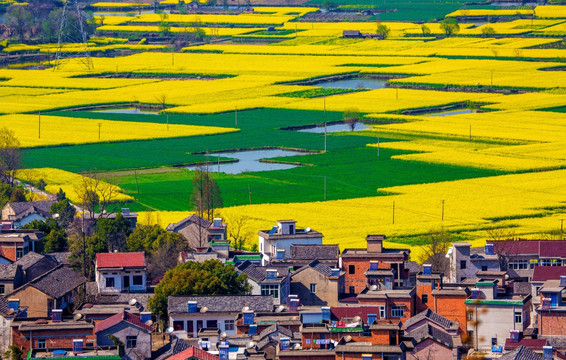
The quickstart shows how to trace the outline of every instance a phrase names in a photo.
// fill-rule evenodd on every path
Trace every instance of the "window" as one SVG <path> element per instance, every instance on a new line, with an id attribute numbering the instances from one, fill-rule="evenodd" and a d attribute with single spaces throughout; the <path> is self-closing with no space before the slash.
<path id="1" fill-rule="evenodd" d="M 316 294 L 316 285 L 318 284 L 314 283 L 311 283 L 310 286 L 310 292 L 314 294 L 315 292 Z"/>
<path id="2" fill-rule="evenodd" d="M 468 321 L 472 321 L 473 319 L 473 313 L 474 315 L 473 311 L 469 310 L 467 312 L 467 319 Z"/>
<path id="3" fill-rule="evenodd" d="M 466 260 L 461 260 L 460 263 L 460 269 L 466 269 Z"/>
<path id="4" fill-rule="evenodd" d="M 235 321 L 233 320 L 225 320 L 224 325 L 224 330 L 227 331 L 231 331 L 235 329 Z"/>
<path id="5" fill-rule="evenodd" d="M 207 320 L 206 325 L 207 323 L 206 327 L 209 328 L 218 328 L 218 325 L 217 320 Z"/>
<path id="6" fill-rule="evenodd" d="M 509 262 L 509 267 L 510 269 L 519 270 L 524 270 L 529 268 L 529 261 L 525 259 L 520 259 L 522 260 L 514 260 Z"/>
<path id="7" fill-rule="evenodd" d="M 349 286 L 349 293 L 351 294 L 355 294 L 355 286 Z"/>
<path id="8" fill-rule="evenodd" d="M 422 303 L 425 304 L 428 302 L 428 294 L 422 294 Z"/>
<path id="9" fill-rule="evenodd" d="M 188 320 L 187 323 L 187 332 L 189 336 L 193 336 L 194 332 L 193 322 L 192 320 Z"/>
<path id="10" fill-rule="evenodd" d="M 38 339 L 37 342 L 37 348 L 40 349 L 45 349 L 46 347 L 46 339 Z"/>
<path id="11" fill-rule="evenodd" d="M 515 324 L 516 323 L 522 324 L 523 323 L 523 319 L 522 312 L 520 311 L 515 311 L 514 316 L 515 320 Z"/>
<path id="12" fill-rule="evenodd" d="M 496 346 L 497 344 L 497 338 L 495 337 L 491 339 L 492 346 Z"/>
<path id="13" fill-rule="evenodd" d="M 404 317 L 404 307 L 402 306 L 392 306 L 391 311 L 391 316 L 394 317 L 400 318 Z"/>
<path id="14" fill-rule="evenodd" d="M 263 284 L 265 285 L 261 285 L 261 295 L 271 295 L 275 298 L 278 299 L 279 297 L 279 285 L 267 284 Z"/>
<path id="15" fill-rule="evenodd" d="M 137 346 L 137 336 L 127 336 L 126 339 L 126 348 L 136 348 Z"/>
<path id="16" fill-rule="evenodd" d="M 18 259 L 24 256 L 23 255 L 24 250 L 22 249 L 16 249 L 16 259 Z"/>
<path id="17" fill-rule="evenodd" d="M 349 265 L 348 268 L 348 273 L 351 274 L 355 274 L 355 265 Z"/>
<path id="18" fill-rule="evenodd" d="M 114 287 L 115 285 L 115 279 L 113 277 L 110 277 L 106 278 L 106 287 L 109 288 Z"/>
<path id="19" fill-rule="evenodd" d="M 184 330 L 184 326 L 183 321 L 173 321 L 173 327 L 174 331 L 182 331 Z"/>
<path id="20" fill-rule="evenodd" d="M 536 294 L 537 296 L 540 295 L 540 291 L 541 287 L 540 286 L 536 286 L 535 289 Z"/>
<path id="21" fill-rule="evenodd" d="M 488 271 L 488 266 L 484 265 L 481 267 L 481 271 Z"/>
<path id="22" fill-rule="evenodd" d="M 385 306 L 379 306 L 379 315 L 380 319 L 385 319 L 386 317 L 386 315 Z"/>
<path id="23" fill-rule="evenodd" d="M 143 276 L 139 275 L 135 275 L 134 277 L 133 275 L 133 285 L 140 286 L 143 284 Z"/>
<path id="24" fill-rule="evenodd" d="M 5 285 L 1 284 L 3 285 L 0 285 L 0 294 L 2 294 L 2 296 L 5 292 Z"/>

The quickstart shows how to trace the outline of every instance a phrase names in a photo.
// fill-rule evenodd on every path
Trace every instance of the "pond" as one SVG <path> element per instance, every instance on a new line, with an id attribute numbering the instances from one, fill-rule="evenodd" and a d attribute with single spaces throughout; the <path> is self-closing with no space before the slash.
<path id="1" fill-rule="evenodd" d="M 371 129 L 371 127 L 366 125 L 361 122 L 357 122 L 353 130 L 352 130 L 348 124 L 342 123 L 327 125 L 326 128 L 326 132 L 328 133 L 357 131 L 362 131 L 367 129 Z M 316 133 L 324 133 L 325 129 L 324 125 L 319 126 L 298 130 L 299 132 Z"/>
<path id="2" fill-rule="evenodd" d="M 461 114 L 476 113 L 477 111 L 478 110 L 466 109 L 461 109 L 457 110 L 454 110 L 436 113 L 432 113 L 422 114 L 425 116 L 448 116 Z"/>
<path id="3" fill-rule="evenodd" d="M 275 149 L 264 149 L 262 150 L 254 150 L 233 152 L 213 153 L 209 154 L 210 156 L 209 161 L 213 162 L 215 157 L 219 156 L 223 158 L 233 158 L 237 159 L 237 162 L 231 163 L 220 163 L 219 165 L 213 164 L 209 165 L 209 172 L 222 172 L 228 174 L 238 174 L 246 172 L 250 172 L 265 171 L 290 169 L 296 167 L 296 165 L 276 163 L 268 163 L 260 162 L 260 159 L 267 159 L 281 157 L 300 155 L 306 155 L 306 153 L 294 151 Z M 195 170 L 197 166 L 190 166 L 186 168 L 190 170 Z"/>
<path id="4" fill-rule="evenodd" d="M 137 108 L 113 108 L 115 109 L 95 110 L 94 112 L 106 113 L 127 114 L 149 115 L 160 115 L 158 111 L 141 110 Z"/>
<path id="5" fill-rule="evenodd" d="M 316 83 L 312 85 L 324 88 L 329 88 L 352 89 L 380 89 L 385 88 L 387 81 L 386 79 L 364 78 L 350 78 L 352 79 L 347 79 Z"/>

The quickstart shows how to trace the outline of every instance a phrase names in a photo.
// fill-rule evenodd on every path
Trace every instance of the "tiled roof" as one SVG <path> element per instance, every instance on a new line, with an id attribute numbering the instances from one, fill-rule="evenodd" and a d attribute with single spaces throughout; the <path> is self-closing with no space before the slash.
<path id="1" fill-rule="evenodd" d="M 324 260 L 337 260 L 339 256 L 340 252 L 338 245 L 295 245 L 290 246 L 290 258 L 296 260 L 313 260 L 317 259 Z"/>
<path id="2" fill-rule="evenodd" d="M 130 300 L 135 299 L 139 303 L 147 310 L 149 300 L 153 295 L 153 293 L 121 293 L 117 294 L 98 294 L 96 297 L 96 304 L 129 304 Z M 143 309 L 139 311 L 144 311 Z"/>
<path id="3" fill-rule="evenodd" d="M 7 220 L 18 220 L 28 215 L 33 213 L 37 213 L 45 217 L 51 217 L 50 210 L 52 205 L 56 201 L 34 201 L 30 202 L 15 202 L 9 203 L 5 206 L 9 206 L 14 210 L 15 215 L 10 215 Z"/>
<path id="4" fill-rule="evenodd" d="M 1 264 L 0 267 L 0 280 L 13 280 L 16 276 L 18 268 L 18 264 Z"/>
<path id="5" fill-rule="evenodd" d="M 7 315 L 9 309 L 8 306 L 8 301 L 5 297 L 1 296 L 0 297 L 0 314 L 5 315 L 3 316 Z"/>
<path id="6" fill-rule="evenodd" d="M 337 345 L 335 349 L 337 355 L 342 352 L 364 353 L 375 354 L 389 353 L 402 354 L 403 352 L 400 346 L 378 345 L 358 345 L 354 342 L 353 344 Z"/>
<path id="7" fill-rule="evenodd" d="M 237 313 L 241 312 L 243 308 L 247 306 L 252 310 L 258 312 L 262 312 L 273 311 L 273 297 L 270 295 L 214 295 L 210 296 L 170 296 L 168 299 L 168 309 L 169 313 L 187 313 L 187 301 L 196 301 L 198 311 L 206 306 L 208 312 L 224 312 Z"/>
<path id="8" fill-rule="evenodd" d="M 566 266 L 535 266 L 533 274 L 532 281 L 540 281 L 555 280 L 559 280 L 561 276 L 566 276 Z"/>
<path id="9" fill-rule="evenodd" d="M 180 227 L 181 227 L 186 224 L 191 223 L 195 224 L 203 228 L 208 228 L 211 224 L 209 221 L 195 214 L 190 215 L 190 216 L 183 219 L 176 223 L 172 223 L 167 226 L 166 230 L 169 231 L 175 231 Z"/>
<path id="10" fill-rule="evenodd" d="M 262 339 L 275 333 L 279 333 L 285 336 L 290 338 L 293 336 L 293 332 L 290 330 L 276 323 L 275 323 L 266 328 L 259 333 L 258 338 L 258 339 Z"/>
<path id="11" fill-rule="evenodd" d="M 417 343 L 419 343 L 427 338 L 431 338 L 436 341 L 451 347 L 454 345 L 452 336 L 446 332 L 436 327 L 432 326 L 428 324 L 424 324 L 408 333 L 405 333 L 406 336 L 414 338 Z"/>
<path id="12" fill-rule="evenodd" d="M 46 255 L 55 261 L 60 264 L 69 264 L 69 258 L 71 254 L 71 252 L 55 252 L 57 253 L 52 253 L 46 254 Z"/>
<path id="13" fill-rule="evenodd" d="M 25 271 L 30 267 L 36 264 L 40 261 L 46 258 L 44 255 L 36 253 L 37 252 L 30 251 L 22 257 L 15 262 L 15 264 L 20 265 L 24 271 Z M 57 263 L 51 259 L 49 259 L 54 266 L 53 267 L 57 265 Z"/>
<path id="14" fill-rule="evenodd" d="M 356 316 L 360 316 L 364 322 L 367 322 L 367 314 L 375 314 L 379 317 L 379 306 L 345 306 L 343 307 L 332 307 L 331 310 L 333 320 L 340 320 L 346 318 L 353 318 Z"/>
<path id="15" fill-rule="evenodd" d="M 310 263 L 293 272 L 292 272 L 291 276 L 293 276 L 309 268 L 311 268 L 323 275 L 327 277 L 330 277 L 331 273 L 331 267 L 317 260 L 315 260 Z"/>
<path id="16" fill-rule="evenodd" d="M 488 241 L 488 243 L 493 243 L 496 253 L 512 255 L 529 255 L 534 254 L 543 257 L 566 257 L 566 240 L 505 240 L 503 241 Z"/>
<path id="17" fill-rule="evenodd" d="M 505 350 L 508 351 L 513 350 L 520 346 L 524 346 L 532 350 L 537 350 L 542 351 L 544 346 L 548 345 L 547 344 L 547 340 L 545 339 L 530 339 L 524 338 L 522 339 L 518 342 L 512 342 L 510 338 L 507 338 L 506 341 L 505 346 Z"/>
<path id="18" fill-rule="evenodd" d="M 427 319 L 447 329 L 452 327 L 453 323 L 445 317 L 441 316 L 429 309 L 427 309 L 408 319 L 404 324 L 404 328 L 406 329 L 414 325 L 423 320 Z"/>
<path id="19" fill-rule="evenodd" d="M 45 274 L 29 282 L 28 284 L 33 287 L 56 299 L 61 297 L 87 281 L 84 277 L 65 265 L 59 265 L 59 266 Z"/>
<path id="20" fill-rule="evenodd" d="M 171 335 L 171 341 L 166 345 L 158 350 L 155 354 L 155 360 L 165 360 L 172 356 L 177 354 L 183 351 L 188 349 L 190 346 L 185 342 L 174 335 Z"/>
<path id="21" fill-rule="evenodd" d="M 266 279 L 267 269 L 273 269 L 277 270 L 277 281 L 281 281 L 286 278 L 289 273 L 288 267 L 274 266 L 258 266 L 252 263 L 248 259 L 236 267 L 237 271 L 244 273 L 252 280 L 257 283 L 262 282 Z"/>
<path id="22" fill-rule="evenodd" d="M 182 360 L 193 359 L 195 358 L 201 360 L 219 360 L 219 357 L 208 352 L 204 350 L 197 348 L 193 346 L 181 352 L 171 356 L 166 359 L 169 360 Z"/>
<path id="23" fill-rule="evenodd" d="M 58 265 L 56 261 L 49 257 L 33 252 L 29 252 L 21 258 L 17 260 L 14 264 L 21 266 L 22 270 L 24 271 L 25 277 L 25 282 L 30 281 L 44 274 L 53 269 Z"/>
<path id="24" fill-rule="evenodd" d="M 524 346 L 521 346 L 516 349 L 503 355 L 498 359 L 502 360 L 543 360 L 543 356 Z"/>
<path id="25" fill-rule="evenodd" d="M 137 267 L 146 267 L 145 257 L 143 252 L 132 252 L 128 253 L 100 253 L 96 254 L 96 264 L 97 268 L 114 268 Z"/>
<path id="26" fill-rule="evenodd" d="M 123 311 L 104 320 L 96 323 L 94 331 L 96 333 L 107 329 L 123 321 L 142 329 L 148 331 L 150 334 L 152 331 L 152 327 L 147 325 L 142 322 L 140 317 L 132 314 L 126 311 Z"/>

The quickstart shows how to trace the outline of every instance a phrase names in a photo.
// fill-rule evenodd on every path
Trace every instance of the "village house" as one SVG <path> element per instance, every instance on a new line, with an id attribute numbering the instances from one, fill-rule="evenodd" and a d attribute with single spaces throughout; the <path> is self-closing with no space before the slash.
<path id="1" fill-rule="evenodd" d="M 10 261 L 14 262 L 23 257 L 23 256 L 31 251 L 35 251 L 35 243 L 40 239 L 44 237 L 43 233 L 33 230 L 19 230 L 17 231 L 4 231 L 0 232 L 0 255 Z"/>
<path id="2" fill-rule="evenodd" d="M 2 219 L 3 225 L 9 222 L 12 229 L 19 229 L 23 226 L 35 220 L 44 221 L 47 219 L 52 217 L 51 210 L 51 205 L 55 203 L 55 201 L 32 201 L 28 202 L 15 202 L 7 203 L 2 209 Z"/>
<path id="3" fill-rule="evenodd" d="M 292 220 L 279 220 L 278 225 L 274 225 L 271 230 L 262 230 L 258 232 L 259 238 L 259 251 L 262 255 L 262 265 L 266 265 L 273 260 L 282 260 L 286 257 L 291 257 L 291 245 L 322 245 L 323 234 L 310 228 L 300 229 L 296 229 L 296 221 Z"/>
<path id="4" fill-rule="evenodd" d="M 23 278 L 22 279 L 22 284 L 30 281 L 42 275 L 60 265 L 54 260 L 50 257 L 31 251 L 23 256 L 23 257 L 17 260 L 14 264 L 20 267 L 22 271 Z"/>
<path id="5" fill-rule="evenodd" d="M 0 295 L 10 293 L 16 288 L 20 286 L 23 282 L 24 276 L 20 266 L 16 264 L 5 264 L 0 266 Z"/>
<path id="6" fill-rule="evenodd" d="M 345 249 L 341 256 L 342 268 L 345 272 L 344 278 L 346 294 L 340 295 L 353 296 L 359 294 L 370 285 L 379 285 L 381 281 L 384 287 L 390 289 L 397 286 L 402 286 L 406 285 L 409 273 L 404 267 L 404 263 L 408 260 L 410 251 L 405 249 L 388 249 L 383 247 L 384 235 L 369 235 L 366 237 L 367 249 Z M 372 279 L 372 283 L 367 279 Z"/>
<path id="7" fill-rule="evenodd" d="M 181 338 L 189 338 L 198 336 L 198 331 L 203 328 L 214 329 L 219 329 L 227 334 L 236 334 L 235 320 L 238 314 L 242 312 L 249 314 L 250 320 L 253 325 L 253 312 L 262 312 L 273 311 L 273 297 L 269 295 L 268 296 L 256 295 L 217 295 L 215 296 L 169 296 L 168 301 L 169 327 L 172 327 L 175 335 Z"/>
<path id="8" fill-rule="evenodd" d="M 96 336 L 97 346 L 113 346 L 114 342 L 109 337 L 110 334 L 120 340 L 125 346 L 124 350 L 126 359 L 138 360 L 143 359 L 150 359 L 152 347 L 151 335 L 153 328 L 147 320 L 144 324 L 141 318 L 126 311 L 122 312 L 96 323 L 94 330 Z"/>
<path id="9" fill-rule="evenodd" d="M 491 346 L 498 346 L 503 347 L 510 330 L 517 330 L 521 332 L 528 328 L 531 323 L 531 295 L 513 295 L 499 294 L 497 290 L 497 280 L 493 281 L 484 281 L 476 283 L 476 287 L 471 290 L 471 295 L 465 302 L 468 314 L 468 332 L 476 350 L 482 350 L 491 349 Z"/>
<path id="10" fill-rule="evenodd" d="M 10 345 L 12 345 L 12 331 L 11 326 L 14 320 L 19 317 L 27 317 L 26 309 L 19 308 L 19 304 L 14 302 L 10 302 L 4 297 L 0 296 L 0 353 L 3 354 L 7 351 Z"/>
<path id="11" fill-rule="evenodd" d="M 282 259 L 272 258 L 270 263 L 282 266 L 285 265 L 296 270 L 297 270 L 315 260 L 325 264 L 332 268 L 336 268 L 339 266 L 340 250 L 338 245 L 305 245 L 295 244 L 290 246 L 290 256 Z"/>
<path id="12" fill-rule="evenodd" d="M 227 233 L 227 224 L 222 222 L 222 218 L 215 218 L 212 223 L 209 221 L 195 214 L 194 214 L 176 223 L 169 224 L 166 229 L 168 231 L 182 234 L 187 240 L 189 245 L 192 249 L 207 248 L 210 246 L 210 242 L 215 241 L 225 242 L 228 240 Z"/>
<path id="13" fill-rule="evenodd" d="M 467 279 L 476 279 L 476 274 L 480 271 L 496 271 L 500 270 L 500 266 L 499 259 L 495 252 L 493 244 L 488 244 L 483 248 L 471 248 L 471 244 L 466 242 L 456 242 L 451 244 L 447 254 L 449 261 L 449 273 L 445 274 L 448 283 L 460 283 Z"/>
<path id="14" fill-rule="evenodd" d="M 286 267 L 257 266 L 250 262 L 247 261 L 237 266 L 236 270 L 240 273 L 245 273 L 248 277 L 248 283 L 252 286 L 251 295 L 272 295 L 274 305 L 287 304 L 289 299 L 290 283 L 289 269 Z"/>
<path id="15" fill-rule="evenodd" d="M 566 322 L 566 303 L 563 298 L 566 287 L 566 276 L 561 276 L 559 280 L 548 280 L 543 283 L 539 290 L 540 296 L 541 298 L 540 305 L 535 308 L 537 316 L 538 330 L 539 336 L 547 338 L 557 337 L 561 337 L 565 336 Z"/>
<path id="16" fill-rule="evenodd" d="M 235 323 L 238 335 L 249 335 L 250 333 L 254 335 L 260 333 L 272 324 L 276 323 L 276 324 L 294 332 L 299 331 L 302 324 L 301 319 L 297 312 L 293 311 L 285 311 L 285 306 L 278 306 L 275 311 L 259 312 L 254 312 L 251 310 L 243 312 L 237 315 Z"/>
<path id="17" fill-rule="evenodd" d="M 53 310 L 63 310 L 70 304 L 79 288 L 85 284 L 86 279 L 65 265 L 59 265 L 59 266 L 25 284 L 16 289 L 12 292 L 5 295 L 7 299 L 18 303 L 20 308 L 27 307 L 27 313 L 29 317 L 50 317 Z"/>
<path id="18" fill-rule="evenodd" d="M 125 292 L 145 292 L 147 288 L 146 275 L 147 266 L 143 252 L 134 252 L 130 253 L 96 253 L 95 274 L 98 292 L 102 293 Z"/>
<path id="19" fill-rule="evenodd" d="M 553 267 L 545 266 L 536 266 L 533 272 L 533 276 L 530 282 L 531 286 L 531 293 L 533 296 L 533 306 L 536 308 L 541 302 L 540 290 L 546 281 L 551 280 L 560 280 L 564 276 L 566 276 L 566 266 Z"/>
<path id="20" fill-rule="evenodd" d="M 338 294 L 344 293 L 344 272 L 337 268 L 332 268 L 318 260 L 314 260 L 309 264 L 291 273 L 291 293 L 297 295 L 303 305 L 309 306 L 313 305 L 324 306 L 339 306 Z"/>

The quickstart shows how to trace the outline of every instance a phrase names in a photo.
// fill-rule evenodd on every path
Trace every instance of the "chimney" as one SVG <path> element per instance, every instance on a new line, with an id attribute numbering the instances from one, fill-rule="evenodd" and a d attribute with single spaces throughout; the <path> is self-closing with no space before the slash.
<path id="1" fill-rule="evenodd" d="M 380 262 L 376 261 L 370 261 L 370 266 L 369 270 L 371 271 L 375 271 L 378 270 L 378 263 Z"/>
<path id="2" fill-rule="evenodd" d="M 331 269 L 331 273 L 330 277 L 333 278 L 338 278 L 340 275 L 341 270 L 338 268 L 333 268 Z"/>
<path id="3" fill-rule="evenodd" d="M 432 264 L 423 264 L 423 275 L 431 275 L 432 273 Z"/>
<path id="4" fill-rule="evenodd" d="M 519 330 L 510 330 L 510 338 L 511 342 L 515 343 L 519 342 L 519 334 L 520 336 Z"/>
<path id="5" fill-rule="evenodd" d="M 385 235 L 369 235 L 366 237 L 367 247 L 367 252 L 370 253 L 381 253 L 383 248 L 383 242 L 385 239 Z"/>
<path id="6" fill-rule="evenodd" d="M 543 360 L 552 360 L 553 358 L 553 347 L 551 346 L 543 346 Z"/>
<path id="7" fill-rule="evenodd" d="M 214 218 L 213 223 L 213 227 L 216 228 L 220 228 L 222 225 L 222 218 Z"/>
<path id="8" fill-rule="evenodd" d="M 285 256 L 285 249 L 279 249 L 277 250 L 276 259 L 279 260 L 283 260 Z"/>
<path id="9" fill-rule="evenodd" d="M 127 315 L 126 311 L 123 311 L 122 314 L 122 320 L 126 320 Z"/>
<path id="10" fill-rule="evenodd" d="M 561 275 L 560 278 L 560 286 L 562 287 L 566 287 L 566 276 Z"/>
<path id="11" fill-rule="evenodd" d="M 197 311 L 197 301 L 188 301 L 187 304 L 187 312 L 190 313 L 196 313 Z"/>
<path id="12" fill-rule="evenodd" d="M 293 311 L 294 312 L 298 311 L 299 303 L 300 305 L 300 300 L 297 298 L 291 298 L 290 300 L 289 311 Z"/>
<path id="13" fill-rule="evenodd" d="M 289 351 L 290 345 L 290 339 L 287 337 L 285 337 L 280 339 L 280 347 L 281 351 Z"/>
<path id="14" fill-rule="evenodd" d="M 267 269 L 266 272 L 266 276 L 265 280 L 268 280 L 273 281 L 277 280 L 277 270 L 275 269 Z"/>
<path id="15" fill-rule="evenodd" d="M 52 322 L 61 322 L 62 320 L 62 311 L 64 310 L 58 309 L 53 309 L 52 311 L 51 309 L 51 314 Z"/>
<path id="16" fill-rule="evenodd" d="M 331 319 L 331 308 L 329 307 L 321 307 L 322 316 L 322 320 L 325 321 L 330 321 Z"/>
<path id="17" fill-rule="evenodd" d="M 225 345 L 223 344 L 218 346 L 219 354 L 219 359 L 222 360 L 229 360 L 229 345 Z"/>
<path id="18" fill-rule="evenodd" d="M 244 325 L 250 325 L 254 324 L 255 320 L 255 316 L 253 311 L 246 311 L 243 313 L 243 317 Z"/>
<path id="19" fill-rule="evenodd" d="M 485 255 L 495 255 L 494 248 L 494 244 L 486 244 L 485 247 Z"/>

